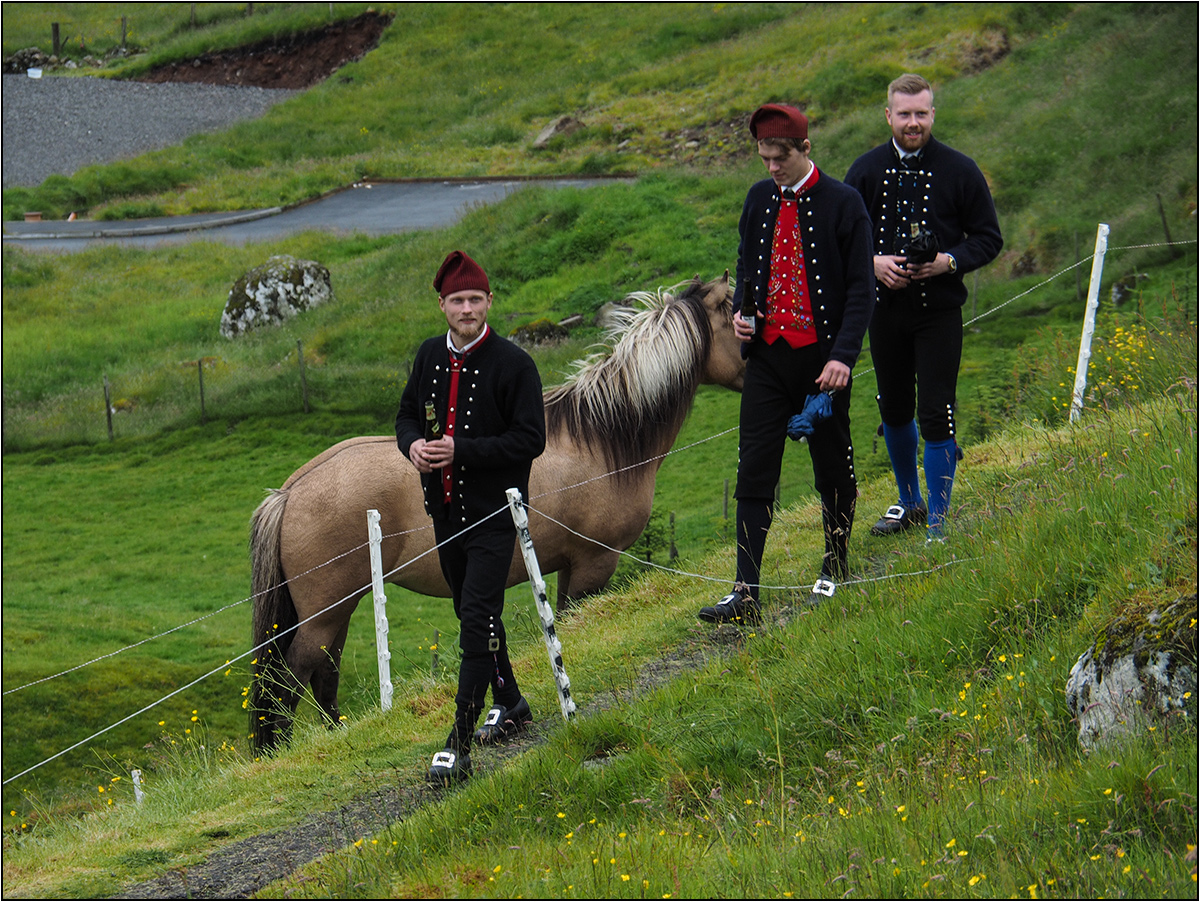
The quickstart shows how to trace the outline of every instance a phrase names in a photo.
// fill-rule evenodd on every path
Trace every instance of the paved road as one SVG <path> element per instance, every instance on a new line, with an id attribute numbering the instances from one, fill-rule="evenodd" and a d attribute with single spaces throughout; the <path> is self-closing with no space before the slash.
<path id="1" fill-rule="evenodd" d="M 535 180 L 413 181 L 360 184 L 289 209 L 272 208 L 234 213 L 208 214 L 117 222 L 80 221 L 4 222 L 3 245 L 64 254 L 100 244 L 115 244 L 158 247 L 198 240 L 220 241 L 238 245 L 276 240 L 301 231 L 316 230 L 345 234 L 383 235 L 451 225 L 476 206 L 496 202 L 524 186 L 588 187 L 612 180 L 594 179 L 539 179 Z"/>

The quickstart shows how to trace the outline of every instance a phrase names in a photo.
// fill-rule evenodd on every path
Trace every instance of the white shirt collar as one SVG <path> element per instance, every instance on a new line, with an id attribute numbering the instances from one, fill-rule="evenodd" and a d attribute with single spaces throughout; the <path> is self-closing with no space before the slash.
<path id="1" fill-rule="evenodd" d="M 788 188 L 796 195 L 799 195 L 803 187 L 810 182 L 816 172 L 816 165 L 810 162 L 810 169 L 803 179 L 795 185 Z"/>

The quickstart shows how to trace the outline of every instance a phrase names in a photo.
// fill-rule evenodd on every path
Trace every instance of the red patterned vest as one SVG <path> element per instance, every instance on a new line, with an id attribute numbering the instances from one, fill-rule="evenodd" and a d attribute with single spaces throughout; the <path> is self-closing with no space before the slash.
<path id="1" fill-rule="evenodd" d="M 817 343 L 817 338 L 809 295 L 802 242 L 798 219 L 798 199 L 782 199 L 773 237 L 770 275 L 763 338 L 770 345 L 781 337 L 794 349 Z M 818 182 L 819 174 L 814 165 L 812 175 L 799 190 L 802 196 Z"/>
<path id="2" fill-rule="evenodd" d="M 458 400 L 460 375 L 470 354 L 490 336 L 490 326 L 485 324 L 483 333 L 461 355 L 449 351 L 450 383 L 445 430 L 445 436 L 453 436 L 455 431 Z M 453 465 L 442 468 L 442 479 L 443 499 L 446 504 L 450 504 L 452 499 Z"/>

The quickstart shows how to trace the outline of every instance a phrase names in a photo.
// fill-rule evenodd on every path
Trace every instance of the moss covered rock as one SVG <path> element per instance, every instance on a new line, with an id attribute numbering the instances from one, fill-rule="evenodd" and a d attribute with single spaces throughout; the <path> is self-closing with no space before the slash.
<path id="1" fill-rule="evenodd" d="M 542 318 L 514 329 L 509 336 L 512 340 L 526 347 L 554 344 L 566 339 L 569 335 L 568 329 L 547 319 Z"/>
<path id="2" fill-rule="evenodd" d="M 302 312 L 332 300 L 333 294 L 329 269 L 318 263 L 285 255 L 272 257 L 264 264 L 249 271 L 235 282 L 231 289 L 221 318 L 220 331 L 223 336 L 232 339 L 250 330 L 269 325 L 276 325 Z"/>
<path id="3" fill-rule="evenodd" d="M 1080 743 L 1089 750 L 1113 738 L 1150 726 L 1166 718 L 1195 727 L 1197 715 L 1197 595 L 1191 595 L 1163 608 L 1132 604 L 1099 632 L 1092 647 L 1082 655 L 1072 669 L 1066 685 L 1066 701 L 1079 730 Z"/>

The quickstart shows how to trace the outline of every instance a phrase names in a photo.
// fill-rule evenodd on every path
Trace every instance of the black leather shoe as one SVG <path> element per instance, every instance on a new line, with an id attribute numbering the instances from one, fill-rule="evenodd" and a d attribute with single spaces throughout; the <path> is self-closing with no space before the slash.
<path id="1" fill-rule="evenodd" d="M 752 597 L 744 586 L 735 586 L 734 590 L 719 601 L 716 605 L 702 608 L 698 615 L 701 620 L 714 623 L 759 623 L 761 610 L 759 601 Z"/>
<path id="2" fill-rule="evenodd" d="M 898 503 L 889 507 L 881 519 L 876 522 L 870 529 L 871 535 L 878 536 L 895 535 L 914 527 L 925 523 L 927 518 L 927 510 L 922 507 L 906 508 Z"/>
<path id="3" fill-rule="evenodd" d="M 449 747 L 436 753 L 433 757 L 432 763 L 427 775 L 427 783 L 436 786 L 448 786 L 466 781 L 471 775 L 473 771 L 469 754 L 456 752 Z"/>
<path id="4" fill-rule="evenodd" d="M 531 711 L 526 699 L 522 696 L 512 709 L 494 705 L 488 712 L 482 725 L 474 734 L 475 740 L 481 744 L 494 744 L 507 740 L 527 728 L 532 721 Z"/>

